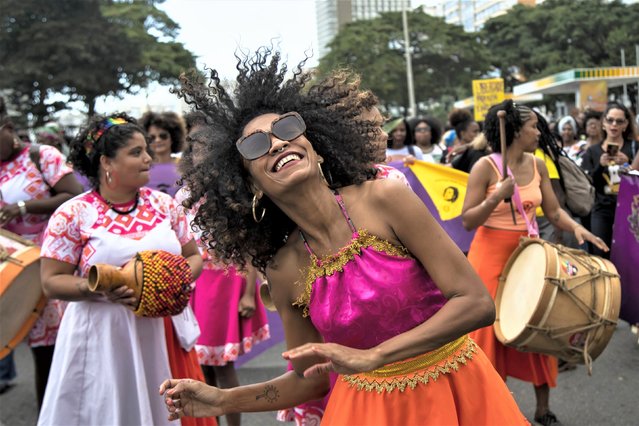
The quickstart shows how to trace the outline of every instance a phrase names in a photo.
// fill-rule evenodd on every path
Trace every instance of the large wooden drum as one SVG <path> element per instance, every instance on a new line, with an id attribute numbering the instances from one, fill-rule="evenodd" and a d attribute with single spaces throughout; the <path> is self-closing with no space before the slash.
<path id="1" fill-rule="evenodd" d="M 521 350 L 553 355 L 570 362 L 586 364 L 590 373 L 592 361 L 600 355 L 612 337 L 619 315 L 621 296 L 619 275 L 611 262 L 579 250 L 571 249 L 535 238 L 522 238 L 519 246 L 511 256 L 502 274 L 496 297 L 497 318 L 494 327 L 497 338 L 504 344 Z"/>
<path id="2" fill-rule="evenodd" d="M 26 336 L 46 305 L 46 299 L 42 292 L 40 276 L 40 248 L 29 241 L 15 234 L 0 228 L 0 359 L 10 353 Z"/>

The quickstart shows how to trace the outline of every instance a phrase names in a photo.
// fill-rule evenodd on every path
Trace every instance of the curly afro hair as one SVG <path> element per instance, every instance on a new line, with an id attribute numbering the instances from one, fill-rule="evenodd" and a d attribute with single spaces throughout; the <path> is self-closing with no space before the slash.
<path id="1" fill-rule="evenodd" d="M 186 133 L 186 129 L 184 121 L 179 115 L 173 112 L 166 112 L 158 113 L 149 111 L 142 116 L 140 123 L 147 133 L 152 125 L 165 130 L 169 133 L 171 140 L 171 153 L 177 153 L 182 151 Z"/>
<path id="2" fill-rule="evenodd" d="M 296 111 L 304 120 L 307 127 L 306 136 L 315 150 L 325 160 L 321 166 L 332 188 L 361 183 L 375 177 L 374 161 L 377 151 L 369 138 L 382 130 L 373 123 L 356 118 L 375 102 L 368 95 L 363 102 L 358 78 L 343 71 L 337 72 L 317 83 L 312 83 L 312 74 L 301 70 L 308 57 L 296 66 L 291 76 L 287 78 L 288 67 L 282 62 L 280 53 L 264 46 L 250 56 L 236 56 L 238 75 L 231 94 L 222 85 L 217 71 L 209 69 L 209 83 L 196 70 L 181 76 L 181 88 L 172 90 L 195 110 L 202 111 L 208 122 L 205 156 L 194 163 L 188 154 L 182 167 L 184 184 L 188 187 L 189 196 L 184 202 L 185 207 L 198 206 L 193 225 L 202 231 L 202 238 L 219 261 L 244 268 L 248 260 L 261 271 L 265 270 L 270 260 L 283 245 L 296 226 L 265 194 L 260 200 L 260 206 L 267 210 L 262 222 L 256 223 L 252 213 L 252 194 L 248 172 L 235 144 L 246 124 L 257 116 L 267 113 L 281 114 Z"/>
<path id="3" fill-rule="evenodd" d="M 74 169 L 88 178 L 94 188 L 99 187 L 99 179 L 100 157 L 103 155 L 109 158 L 114 158 L 120 148 L 126 146 L 130 138 L 136 133 L 141 133 L 148 142 L 147 134 L 134 118 L 124 113 L 115 113 L 108 116 L 97 115 L 90 119 L 89 123 L 79 131 L 70 144 L 70 153 L 68 159 L 72 164 Z M 127 123 L 113 125 L 105 129 L 109 119 L 119 119 L 124 119 Z"/>
<path id="4" fill-rule="evenodd" d="M 525 106 L 516 104 L 511 100 L 506 100 L 491 107 L 486 115 L 484 123 L 484 133 L 491 149 L 496 153 L 500 153 L 501 149 L 499 123 L 499 118 L 497 114 L 501 109 L 506 112 L 505 121 L 506 147 L 510 146 L 513 142 L 515 135 L 523 126 L 526 121 L 530 120 L 534 113 L 531 109 Z"/>

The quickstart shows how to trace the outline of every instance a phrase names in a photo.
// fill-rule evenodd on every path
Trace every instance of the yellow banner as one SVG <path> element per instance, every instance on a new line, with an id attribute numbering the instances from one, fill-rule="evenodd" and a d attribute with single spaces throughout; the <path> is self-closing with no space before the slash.
<path id="1" fill-rule="evenodd" d="M 410 170 L 414 173 L 430 197 L 440 216 L 441 220 L 449 220 L 461 215 L 463 205 L 465 197 L 468 180 L 468 174 L 450 167 L 422 161 L 415 161 L 415 163 L 409 166 Z"/>
<path id="2" fill-rule="evenodd" d="M 490 107 L 503 101 L 504 99 L 504 81 L 500 78 L 495 79 L 472 80 L 474 104 L 474 117 L 475 121 L 484 121 L 486 114 Z"/>
<path id="3" fill-rule="evenodd" d="M 604 111 L 607 103 L 608 94 L 607 89 L 607 83 L 604 79 L 599 81 L 588 81 L 580 83 L 580 108 L 583 110 L 588 108 L 597 111 Z"/>

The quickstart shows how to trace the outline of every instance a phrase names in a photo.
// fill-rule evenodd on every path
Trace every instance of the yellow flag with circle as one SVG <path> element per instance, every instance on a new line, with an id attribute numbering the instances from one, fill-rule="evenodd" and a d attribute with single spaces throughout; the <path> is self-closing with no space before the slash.
<path id="1" fill-rule="evenodd" d="M 453 219 L 461 215 L 468 182 L 468 174 L 450 167 L 439 164 L 421 161 L 415 161 L 409 168 L 417 178 L 430 197 L 438 212 L 441 220 L 448 220 Z"/>

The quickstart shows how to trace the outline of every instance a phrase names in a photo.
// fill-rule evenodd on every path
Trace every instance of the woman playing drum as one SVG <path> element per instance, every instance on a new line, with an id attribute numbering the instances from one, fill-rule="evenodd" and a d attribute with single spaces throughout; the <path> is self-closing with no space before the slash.
<path id="1" fill-rule="evenodd" d="M 544 162 L 532 154 L 537 147 L 540 133 L 537 127 L 537 117 L 532 110 L 508 100 L 492 107 L 486 115 L 484 133 L 494 153 L 502 153 L 498 111 L 505 110 L 505 139 L 506 151 L 504 157 L 485 157 L 479 160 L 471 172 L 462 215 L 465 229 L 477 229 L 468 256 L 470 262 L 478 273 L 494 298 L 496 294 L 499 276 L 512 252 L 517 248 L 520 237 L 528 234 L 526 219 L 504 200 L 512 198 L 516 189 L 521 199 L 521 204 L 529 222 L 535 221 L 535 208 L 541 204 L 545 215 L 553 225 L 563 230 L 572 231 L 581 245 L 586 240 L 607 251 L 606 244 L 572 219 L 560 207 L 554 194 Z M 555 358 L 538 354 L 524 353 L 504 346 L 496 340 L 492 325 L 475 331 L 471 335 L 488 356 L 502 377 L 512 376 L 534 384 L 537 403 L 534 419 L 542 424 L 547 425 L 557 422 L 556 416 L 549 410 L 549 387 L 556 387 L 557 363 Z M 506 161 L 512 176 L 503 178 L 501 168 L 495 162 Z"/>
<path id="2" fill-rule="evenodd" d="M 8 116 L 4 100 L 0 97 L 0 227 L 19 235 L 39 245 L 45 228 L 51 214 L 63 203 L 81 192 L 82 188 L 73 175 L 71 168 L 67 166 L 61 153 L 52 146 L 40 146 L 27 144 L 18 138 L 14 124 Z M 38 407 L 42 404 L 58 330 L 65 304 L 58 300 L 50 300 L 29 334 L 29 341 L 34 359 L 36 388 Z M 3 362 L 12 364 L 11 354 Z"/>
<path id="3" fill-rule="evenodd" d="M 151 158 L 145 131 L 124 113 L 107 117 L 96 117 L 77 135 L 72 144 L 70 158 L 75 168 L 89 178 L 94 189 L 70 200 L 58 209 L 49 222 L 42 247 L 42 279 L 45 292 L 49 297 L 70 301 L 62 321 L 48 386 L 38 423 L 43 425 L 62 424 L 74 425 L 107 424 L 166 424 L 162 403 L 150 394 L 166 374 L 179 374 L 183 377 L 202 378 L 195 351 L 183 355 L 178 341 L 178 331 L 168 319 L 139 317 L 130 311 L 138 306 L 133 290 L 123 285 L 101 293 L 90 292 L 86 276 L 91 266 L 98 263 L 120 266 L 127 264 L 139 251 L 160 250 L 187 258 L 193 280 L 200 274 L 202 260 L 184 214 L 170 195 L 144 187 L 149 180 Z M 209 419 L 208 424 L 215 424 L 215 419 Z"/>

